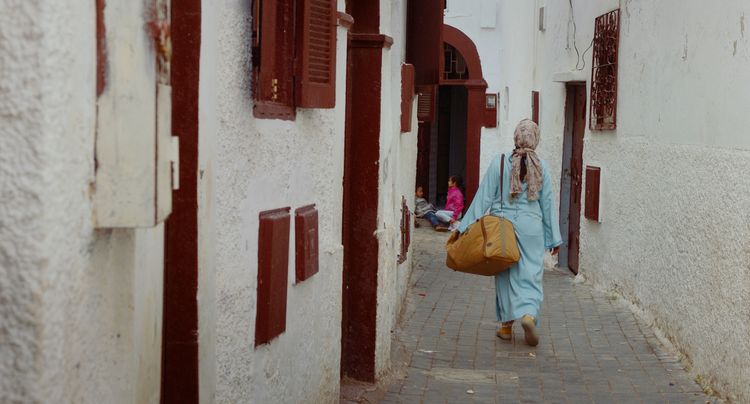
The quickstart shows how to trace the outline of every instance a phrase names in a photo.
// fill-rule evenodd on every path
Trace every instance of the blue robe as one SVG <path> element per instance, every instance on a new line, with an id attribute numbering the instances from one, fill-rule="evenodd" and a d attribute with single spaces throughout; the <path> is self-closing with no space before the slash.
<path id="1" fill-rule="evenodd" d="M 541 303 L 543 299 L 543 265 L 545 249 L 551 249 L 562 244 L 549 173 L 545 162 L 541 161 L 543 172 L 543 184 L 538 201 L 528 201 L 525 182 L 522 194 L 511 200 L 510 193 L 511 153 L 505 153 L 505 162 L 502 209 L 499 197 L 500 173 L 500 155 L 494 158 L 484 177 L 472 202 L 460 224 L 458 231 L 462 232 L 486 213 L 506 218 L 513 223 L 521 256 L 518 263 L 495 277 L 497 320 L 504 322 L 519 319 L 526 314 L 538 319 Z"/>

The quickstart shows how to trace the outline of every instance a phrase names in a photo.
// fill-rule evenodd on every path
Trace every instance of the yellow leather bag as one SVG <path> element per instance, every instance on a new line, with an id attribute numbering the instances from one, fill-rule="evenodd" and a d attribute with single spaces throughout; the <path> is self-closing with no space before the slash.
<path id="1" fill-rule="evenodd" d="M 446 244 L 447 260 L 447 266 L 453 270 L 478 275 L 493 276 L 511 267 L 521 259 L 512 222 L 504 218 L 490 215 L 485 215 L 466 229 L 464 233 L 453 232 Z M 504 154 L 501 158 L 500 191 L 501 206 L 503 199 Z"/>

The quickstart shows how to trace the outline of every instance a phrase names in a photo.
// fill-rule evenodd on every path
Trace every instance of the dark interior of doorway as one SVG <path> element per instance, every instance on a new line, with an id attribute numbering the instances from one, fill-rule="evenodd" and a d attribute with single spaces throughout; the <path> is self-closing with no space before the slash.
<path id="1" fill-rule="evenodd" d="M 432 144 L 436 146 L 431 149 L 429 177 L 430 181 L 429 189 L 430 200 L 440 207 L 445 205 L 448 188 L 448 178 L 454 174 L 466 179 L 467 112 L 468 92 L 465 86 L 455 85 L 444 85 L 439 87 L 437 125 L 432 134 Z"/>

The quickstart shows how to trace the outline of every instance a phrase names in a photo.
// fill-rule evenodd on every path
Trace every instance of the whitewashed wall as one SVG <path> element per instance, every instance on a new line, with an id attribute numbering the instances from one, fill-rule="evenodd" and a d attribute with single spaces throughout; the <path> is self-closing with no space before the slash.
<path id="1" fill-rule="evenodd" d="M 750 310 L 750 216 L 747 212 L 750 182 L 744 174 L 750 167 L 750 138 L 746 135 L 750 120 L 746 112 L 750 101 L 750 50 L 747 26 L 750 4 L 741 0 L 723 2 L 720 7 L 711 7 L 697 0 L 572 2 L 557 0 L 528 2 L 498 0 L 503 34 L 499 41 L 503 54 L 501 66 L 518 62 L 518 56 L 532 50 L 531 63 L 525 55 L 516 70 L 501 69 L 501 81 L 510 88 L 510 125 L 501 130 L 505 140 L 519 117 L 511 111 L 528 109 L 530 90 L 541 91 L 541 155 L 551 164 L 553 178 L 559 178 L 564 120 L 565 87 L 561 80 L 591 81 L 591 50 L 577 60 L 575 47 L 582 55 L 592 40 L 594 17 L 621 6 L 618 113 L 618 130 L 603 132 L 585 131 L 584 164 L 601 165 L 603 172 L 603 224 L 582 219 L 580 271 L 598 285 L 618 291 L 654 318 L 654 325 L 661 329 L 716 390 L 740 403 L 750 400 L 750 345 L 748 341 Z M 545 7 L 546 31 L 537 30 L 538 7 Z M 495 147 L 483 139 L 482 148 Z"/>
<path id="2" fill-rule="evenodd" d="M 199 292 L 200 314 L 201 402 L 246 403 L 334 402 L 338 400 L 339 388 L 342 277 L 343 255 L 341 232 L 345 89 L 346 31 L 340 27 L 338 33 L 336 109 L 298 109 L 296 121 L 262 120 L 253 118 L 249 50 L 251 23 L 250 1 L 232 0 L 219 3 L 204 1 L 203 11 L 200 90 L 200 180 L 199 187 L 200 277 Z M 286 331 L 269 344 L 254 348 L 257 278 L 259 211 L 289 206 L 293 209 L 312 203 L 318 206 L 320 222 L 320 272 L 303 283 L 294 286 L 294 224 L 291 231 Z M 339 11 L 345 8 L 339 1 Z"/>
<path id="3" fill-rule="evenodd" d="M 0 0 L 0 161 L 0 336 L 0 402 L 158 403 L 160 378 L 163 257 L 163 227 L 144 230 L 94 230 L 92 220 L 95 126 L 95 17 L 94 2 L 25 0 Z"/>
<path id="4" fill-rule="evenodd" d="M 401 197 L 405 196 L 409 207 L 413 212 L 416 174 L 417 140 L 416 99 L 414 101 L 413 112 L 412 132 L 404 133 L 400 132 L 401 100 L 401 69 L 405 59 L 406 31 L 406 0 L 381 1 L 381 32 L 393 38 L 394 42 L 390 49 L 384 50 L 383 59 L 381 117 L 379 202 L 377 235 L 379 242 L 377 329 L 376 342 L 376 375 L 381 376 L 389 371 L 391 364 L 391 339 L 402 304 L 412 266 L 410 250 L 405 262 L 397 265 L 397 257 L 400 251 L 401 235 Z"/>

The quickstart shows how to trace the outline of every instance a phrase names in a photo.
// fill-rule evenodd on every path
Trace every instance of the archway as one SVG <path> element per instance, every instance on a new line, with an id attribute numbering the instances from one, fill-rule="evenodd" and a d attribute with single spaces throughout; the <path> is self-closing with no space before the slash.
<path id="1" fill-rule="evenodd" d="M 459 175 L 464 178 L 466 206 L 472 201 L 478 187 L 480 178 L 479 167 L 481 129 L 485 122 L 485 96 L 487 84 L 483 77 L 481 63 L 477 49 L 473 41 L 457 28 L 443 24 L 444 57 L 440 62 L 441 73 L 437 95 L 436 123 L 424 126 L 429 130 L 420 130 L 418 173 L 417 183 L 425 187 L 431 200 L 439 205 L 443 204 L 447 187 L 447 176 L 452 175 Z"/>

